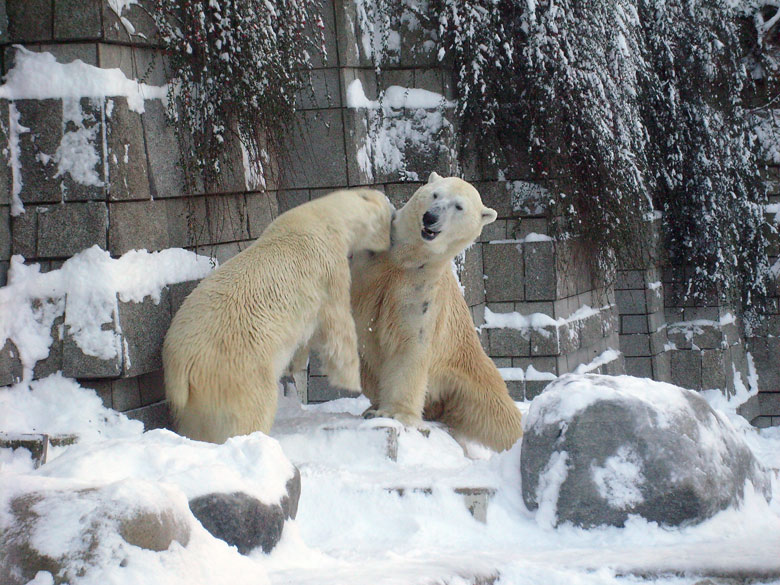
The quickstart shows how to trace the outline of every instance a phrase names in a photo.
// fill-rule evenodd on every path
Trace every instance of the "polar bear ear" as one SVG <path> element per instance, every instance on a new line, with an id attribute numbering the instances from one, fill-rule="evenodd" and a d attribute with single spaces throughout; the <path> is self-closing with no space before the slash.
<path id="1" fill-rule="evenodd" d="M 483 226 L 491 223 L 495 221 L 497 217 L 497 213 L 493 208 L 484 207 L 482 211 L 482 224 Z"/>
<path id="2" fill-rule="evenodd" d="M 429 175 L 428 182 L 429 183 L 442 179 L 443 178 L 434 171 Z"/>

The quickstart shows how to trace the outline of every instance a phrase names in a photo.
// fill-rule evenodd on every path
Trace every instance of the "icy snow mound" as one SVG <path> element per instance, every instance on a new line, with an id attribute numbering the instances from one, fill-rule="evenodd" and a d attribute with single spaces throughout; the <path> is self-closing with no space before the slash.
<path id="1" fill-rule="evenodd" d="M 753 490 L 769 498 L 771 481 L 743 439 L 725 417 L 713 410 L 698 393 L 668 384 L 626 376 L 570 375 L 558 379 L 533 401 L 525 421 L 521 460 L 523 498 L 529 509 L 536 510 L 541 522 L 552 526 L 567 522 L 587 528 L 599 525 L 623 526 L 631 514 L 660 524 L 675 526 L 700 522 L 727 508 L 739 506 L 748 491 Z"/>

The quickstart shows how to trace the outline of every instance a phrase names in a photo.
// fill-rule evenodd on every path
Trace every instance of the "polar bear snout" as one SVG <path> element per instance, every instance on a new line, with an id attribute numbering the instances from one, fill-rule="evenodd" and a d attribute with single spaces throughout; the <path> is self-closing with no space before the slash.
<path id="1" fill-rule="evenodd" d="M 422 226 L 421 237 L 427 241 L 432 241 L 441 231 L 441 216 L 433 210 L 429 210 L 424 213 L 422 220 Z"/>

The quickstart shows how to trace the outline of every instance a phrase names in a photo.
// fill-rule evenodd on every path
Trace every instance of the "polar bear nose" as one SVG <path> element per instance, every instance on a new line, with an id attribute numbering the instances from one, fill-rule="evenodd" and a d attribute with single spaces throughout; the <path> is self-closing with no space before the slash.
<path id="1" fill-rule="evenodd" d="M 427 211 L 423 216 L 423 224 L 425 227 L 429 227 L 437 223 L 439 218 L 437 214 L 430 212 L 432 211 Z"/>

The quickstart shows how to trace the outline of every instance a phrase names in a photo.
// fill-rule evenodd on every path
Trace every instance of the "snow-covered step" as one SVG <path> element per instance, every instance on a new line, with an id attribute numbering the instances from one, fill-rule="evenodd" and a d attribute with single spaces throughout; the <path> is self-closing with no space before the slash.
<path id="1" fill-rule="evenodd" d="M 22 448 L 26 449 L 30 452 L 35 468 L 46 463 L 48 459 L 49 448 L 72 445 L 77 441 L 78 437 L 72 434 L 53 435 L 37 433 L 0 433 L 0 449 L 5 448 L 15 449 Z"/>
<path id="2" fill-rule="evenodd" d="M 484 523 L 486 522 L 488 506 L 495 495 L 497 489 L 490 487 L 458 487 L 451 490 L 462 497 L 464 505 L 471 515 L 478 521 Z M 432 495 L 434 488 L 426 487 L 416 487 L 412 488 L 399 487 L 395 488 L 388 488 L 388 490 L 397 494 L 402 497 L 409 492 L 426 495 Z"/>

